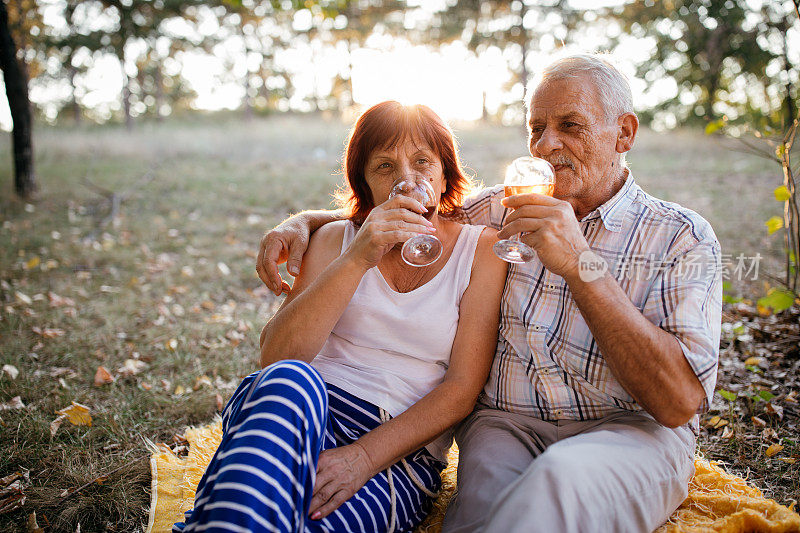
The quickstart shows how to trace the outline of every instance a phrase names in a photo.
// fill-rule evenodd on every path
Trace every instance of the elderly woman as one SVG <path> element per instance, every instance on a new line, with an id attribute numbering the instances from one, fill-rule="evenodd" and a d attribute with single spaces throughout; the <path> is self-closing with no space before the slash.
<path id="1" fill-rule="evenodd" d="M 287 299 L 261 332 L 261 363 L 266 368 L 246 378 L 223 411 L 223 440 L 198 487 L 194 510 L 187 513 L 186 524 L 175 525 L 177 531 L 409 531 L 423 519 L 438 488 L 451 428 L 469 413 L 487 378 L 495 347 L 505 266 L 491 251 L 496 232 L 481 226 L 463 226 L 452 219 L 469 184 L 461 169 L 452 132 L 428 107 L 385 102 L 370 108 L 359 118 L 349 138 L 344 159 L 349 219 L 324 226 L 314 234 L 298 275 Z M 441 257 L 428 267 L 411 267 L 400 258 L 402 243 L 419 234 L 435 234 L 444 246 Z M 429 179 L 440 209 L 427 221 L 425 206 L 407 196 L 388 197 L 395 178 L 412 175 Z"/>

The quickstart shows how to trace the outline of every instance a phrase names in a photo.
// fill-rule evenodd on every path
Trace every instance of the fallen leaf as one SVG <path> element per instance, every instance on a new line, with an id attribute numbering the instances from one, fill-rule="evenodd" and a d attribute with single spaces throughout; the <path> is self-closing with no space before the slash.
<path id="1" fill-rule="evenodd" d="M 198 391 L 201 387 L 206 386 L 211 387 L 212 383 L 210 379 L 207 375 L 203 375 L 196 378 L 195 382 L 193 386 L 193 390 Z"/>
<path id="2" fill-rule="evenodd" d="M 779 405 L 775 405 L 769 401 L 765 406 L 765 410 L 768 414 L 777 416 L 778 420 L 783 420 L 784 411 L 783 407 Z"/>
<path id="3" fill-rule="evenodd" d="M 757 416 L 753 416 L 751 419 L 755 427 L 760 428 L 766 427 L 767 424 L 766 421 Z"/>
<path id="4" fill-rule="evenodd" d="M 0 411 L 25 408 L 25 404 L 21 401 L 21 396 L 15 396 L 8 402 L 4 403 L 0 403 Z"/>
<path id="5" fill-rule="evenodd" d="M 152 389 L 152 385 L 150 383 L 146 382 L 140 382 L 139 385 L 143 390 L 148 391 Z"/>
<path id="6" fill-rule="evenodd" d="M 218 262 L 217 265 L 218 270 L 225 276 L 231 275 L 231 271 L 229 267 L 223 262 Z"/>
<path id="7" fill-rule="evenodd" d="M 58 414 L 66 416 L 73 425 L 84 426 L 92 426 L 92 418 L 89 412 L 91 410 L 86 406 L 73 401 L 71 405 L 55 412 Z"/>
<path id="8" fill-rule="evenodd" d="M 725 426 L 723 430 L 723 432 L 721 436 L 722 439 L 729 439 L 733 437 L 735 433 L 734 432 L 729 426 Z"/>
<path id="9" fill-rule="evenodd" d="M 127 377 L 138 374 L 144 370 L 149 366 L 143 361 L 135 359 L 126 359 L 123 366 L 118 369 L 117 372 L 121 377 Z"/>
<path id="10" fill-rule="evenodd" d="M 2 367 L 2 373 L 7 374 L 12 380 L 16 379 L 19 373 L 19 371 L 15 366 L 8 364 L 7 364 Z"/>
<path id="11" fill-rule="evenodd" d="M 27 522 L 27 533 L 44 533 L 44 529 L 39 526 L 37 522 L 36 515 L 35 511 L 29 515 Z"/>
<path id="12" fill-rule="evenodd" d="M 99 366 L 95 374 L 94 379 L 94 385 L 97 387 L 108 384 L 113 383 L 115 379 L 104 366 Z"/>
<path id="13" fill-rule="evenodd" d="M 727 420 L 723 419 L 719 416 L 714 416 L 708 421 L 706 425 L 715 429 L 726 426 L 729 422 Z"/>
<path id="14" fill-rule="evenodd" d="M 778 444 L 771 444 L 767 449 L 765 453 L 767 457 L 771 457 L 776 454 L 780 452 L 784 448 L 782 445 Z"/>
<path id="15" fill-rule="evenodd" d="M 767 428 L 763 430 L 761 435 L 764 440 L 778 440 L 778 435 L 776 431 L 771 428 Z"/>
<path id="16" fill-rule="evenodd" d="M 49 372 L 49 377 L 60 377 L 65 376 L 69 378 L 77 377 L 77 373 L 74 369 L 67 367 L 52 367 Z"/>
<path id="17" fill-rule="evenodd" d="M 52 421 L 50 425 L 50 429 L 51 437 L 54 437 L 56 433 L 60 427 L 64 419 L 66 419 L 66 415 L 61 415 Z"/>
<path id="18" fill-rule="evenodd" d="M 15 295 L 18 300 L 23 303 L 27 305 L 31 305 L 33 302 L 31 298 L 25 294 L 19 291 L 15 291 Z"/>
<path id="19" fill-rule="evenodd" d="M 759 357 L 750 357 L 744 362 L 745 366 L 758 366 L 763 360 L 763 358 Z"/>
<path id="20" fill-rule="evenodd" d="M 0 479 L 0 514 L 4 514 L 20 508 L 25 504 L 26 498 L 24 490 L 28 488 L 30 482 L 28 470 L 24 470 L 21 472 L 16 472 Z"/>
<path id="21" fill-rule="evenodd" d="M 216 402 L 216 408 L 218 412 L 221 412 L 223 408 L 223 399 L 221 395 L 220 394 L 216 394 L 215 398 Z"/>
<path id="22" fill-rule="evenodd" d="M 797 460 L 794 458 L 785 458 L 781 457 L 779 458 L 775 458 L 777 459 L 788 464 L 794 464 Z"/>
<path id="23" fill-rule="evenodd" d="M 792 403 L 798 403 L 797 396 L 797 391 L 792 390 L 783 400 Z"/>
<path id="24" fill-rule="evenodd" d="M 40 335 L 45 338 L 53 338 L 61 336 L 65 334 L 64 330 L 57 328 L 40 328 L 35 326 L 31 328 L 33 332 Z"/>
<path id="25" fill-rule="evenodd" d="M 75 302 L 71 298 L 59 296 L 58 294 L 52 292 L 48 292 L 49 303 L 51 307 L 55 307 L 70 306 L 70 307 L 75 306 Z"/>
<path id="26" fill-rule="evenodd" d="M 186 389 L 181 385 L 179 385 L 175 388 L 174 395 L 178 396 L 183 395 L 186 391 Z"/>
<path id="27" fill-rule="evenodd" d="M 166 349 L 173 352 L 177 349 L 178 343 L 176 339 L 171 339 L 165 343 L 165 345 Z"/>

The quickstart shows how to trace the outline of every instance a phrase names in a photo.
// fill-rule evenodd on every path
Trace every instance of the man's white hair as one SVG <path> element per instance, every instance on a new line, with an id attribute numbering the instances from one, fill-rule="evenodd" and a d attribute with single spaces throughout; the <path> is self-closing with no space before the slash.
<path id="1" fill-rule="evenodd" d="M 526 105 L 530 107 L 533 95 L 537 87 L 546 81 L 555 80 L 584 75 L 589 75 L 597 89 L 607 120 L 613 120 L 626 113 L 634 113 L 632 93 L 627 78 L 608 60 L 600 54 L 577 54 L 558 59 L 543 69 L 541 75 L 529 86 L 526 96 Z"/>

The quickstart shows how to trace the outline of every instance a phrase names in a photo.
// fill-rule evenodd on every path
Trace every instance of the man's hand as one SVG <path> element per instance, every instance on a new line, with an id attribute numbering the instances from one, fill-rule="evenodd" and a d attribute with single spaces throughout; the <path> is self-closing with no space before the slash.
<path id="1" fill-rule="evenodd" d="M 317 469 L 317 474 L 309 510 L 310 517 L 314 520 L 320 520 L 329 515 L 356 493 L 372 476 L 372 468 L 368 455 L 360 443 L 356 442 L 352 444 L 324 451 L 320 454 Z"/>
<path id="2" fill-rule="evenodd" d="M 302 257 L 308 246 L 310 234 L 309 223 L 301 213 L 286 220 L 263 236 L 257 260 L 256 269 L 260 279 L 276 296 L 291 290 L 288 283 L 282 279 L 278 270 L 278 265 L 287 262 L 287 270 L 292 276 L 296 276 L 299 272 Z"/>
<path id="3" fill-rule="evenodd" d="M 590 248 L 581 230 L 572 207 L 568 202 L 535 193 L 529 193 L 504 198 L 502 202 L 504 206 L 514 210 L 506 219 L 504 226 L 497 236 L 501 239 L 510 237 L 518 233 L 523 233 L 521 240 L 535 249 L 540 260 L 547 269 L 557 275 L 566 277 L 577 272 L 580 253 Z"/>

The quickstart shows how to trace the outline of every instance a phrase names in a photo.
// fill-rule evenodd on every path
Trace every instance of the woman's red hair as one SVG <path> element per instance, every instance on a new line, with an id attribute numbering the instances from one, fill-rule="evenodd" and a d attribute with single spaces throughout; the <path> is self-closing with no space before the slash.
<path id="1" fill-rule="evenodd" d="M 420 104 L 405 106 L 395 101 L 385 101 L 371 107 L 360 116 L 349 136 L 343 159 L 343 172 L 349 187 L 340 193 L 339 197 L 345 208 L 347 217 L 361 224 L 374 206 L 371 192 L 366 182 L 365 175 L 366 164 L 371 153 L 377 148 L 390 148 L 405 139 L 423 141 L 434 151 L 441 161 L 446 185 L 440 201 L 439 213 L 445 216 L 452 215 L 461 208 L 464 197 L 471 188 L 471 182 L 464 174 L 459 160 L 456 142 L 451 130 L 429 107 Z"/>

